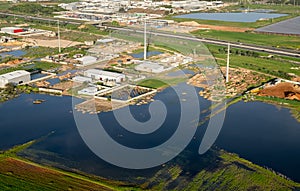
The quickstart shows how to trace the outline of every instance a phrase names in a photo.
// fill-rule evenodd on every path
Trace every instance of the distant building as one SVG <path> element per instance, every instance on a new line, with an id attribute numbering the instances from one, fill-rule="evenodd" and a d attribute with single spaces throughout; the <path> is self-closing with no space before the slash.
<path id="1" fill-rule="evenodd" d="M 89 69 L 84 72 L 84 76 L 92 78 L 94 80 L 99 80 L 104 82 L 109 81 L 113 81 L 117 83 L 119 83 L 123 81 L 125 81 L 125 75 L 121 73 L 120 73 L 105 71 L 97 69 Z"/>
<path id="2" fill-rule="evenodd" d="M 80 58 L 75 59 L 77 60 L 81 63 L 80 64 L 84 66 L 96 63 L 97 62 L 97 58 L 93 56 L 84 56 Z"/>
<path id="3" fill-rule="evenodd" d="M 1 32 L 8 33 L 9 34 L 11 34 L 23 32 L 25 31 L 21 28 L 15 27 L 3 27 L 2 29 L 1 27 Z"/>
<path id="4" fill-rule="evenodd" d="M 13 72 L 12 72 L 1 75 L 0 76 L 0 86 L 1 88 L 5 88 L 5 85 L 9 83 L 20 84 L 25 82 L 29 82 L 31 80 L 30 73 L 24 70 L 18 70 Z"/>
<path id="5" fill-rule="evenodd" d="M 164 67 L 163 66 L 153 62 L 146 61 L 136 66 L 135 69 L 138 71 L 153 73 L 160 73 L 164 71 Z"/>

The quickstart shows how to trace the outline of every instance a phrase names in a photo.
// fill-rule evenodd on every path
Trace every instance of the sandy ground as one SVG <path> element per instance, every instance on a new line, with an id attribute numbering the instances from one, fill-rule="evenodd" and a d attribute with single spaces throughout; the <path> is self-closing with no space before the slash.
<path id="1" fill-rule="evenodd" d="M 300 87 L 297 85 L 291 83 L 285 82 L 277 84 L 276 85 L 267 87 L 259 92 L 258 95 L 263 96 L 272 96 L 276 97 L 281 98 L 293 99 L 300 100 Z"/>
<path id="2" fill-rule="evenodd" d="M 37 46 L 49 47 L 54 48 L 58 47 L 59 43 L 58 44 L 58 39 L 53 39 L 49 40 L 43 39 L 38 39 L 28 38 L 25 40 L 36 45 Z M 73 46 L 75 46 L 83 43 L 77 42 L 66 40 L 60 40 L 61 46 L 63 48 Z"/>
<path id="3" fill-rule="evenodd" d="M 194 21 L 191 21 L 187 22 L 182 22 L 177 25 L 191 27 L 193 27 L 197 29 L 197 30 L 200 29 L 205 29 L 218 30 L 225 31 L 240 32 L 244 32 L 248 30 L 255 30 L 252 28 L 241 28 L 237 27 L 223 26 L 210 25 L 206 25 L 200 24 Z"/>

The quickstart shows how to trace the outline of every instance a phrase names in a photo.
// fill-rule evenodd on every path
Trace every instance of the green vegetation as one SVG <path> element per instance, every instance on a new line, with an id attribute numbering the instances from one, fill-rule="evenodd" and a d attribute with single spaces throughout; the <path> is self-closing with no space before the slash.
<path id="1" fill-rule="evenodd" d="M 4 102 L 19 96 L 21 93 L 25 93 L 38 92 L 38 88 L 27 85 L 20 85 L 16 86 L 16 85 L 12 83 L 8 83 L 5 88 L 1 89 L 0 90 L 0 102 Z"/>
<path id="2" fill-rule="evenodd" d="M 19 3 L 7 9 L 10 11 L 10 12 L 22 14 L 26 13 L 28 15 L 37 15 L 50 16 L 54 15 L 51 13 L 56 12 L 62 11 L 65 10 L 61 8 L 56 5 L 42 5 L 38 3 Z"/>
<path id="3" fill-rule="evenodd" d="M 82 29 L 65 30 L 60 33 L 62 39 L 81 42 L 88 41 L 95 41 L 98 39 L 103 37 L 103 35 L 108 35 L 108 32 L 103 30 L 98 29 L 95 27 L 91 25 L 88 25 L 88 26 Z M 68 27 L 67 25 L 66 27 Z"/>
<path id="4" fill-rule="evenodd" d="M 138 83 L 139 86 L 143 86 L 145 87 L 157 89 L 158 88 L 163 88 L 171 85 L 175 85 L 182 82 L 186 81 L 186 78 L 157 78 L 155 79 L 149 79 L 143 80 Z"/>
<path id="5" fill-rule="evenodd" d="M 262 73 L 283 78 L 289 79 L 291 77 L 287 74 L 289 73 L 293 73 L 299 76 L 300 75 L 300 71 L 298 70 L 294 70 L 291 68 L 296 67 L 300 66 L 298 65 L 290 62 L 290 60 L 286 60 L 282 58 L 284 60 L 278 60 L 275 58 L 269 58 L 261 55 L 261 53 L 258 53 L 258 58 L 256 53 L 255 56 L 250 56 L 238 54 L 235 52 L 242 52 L 242 50 L 233 48 L 231 51 L 233 52 L 230 56 L 230 63 L 231 67 L 239 67 L 248 69 L 256 71 Z M 226 59 L 227 55 L 224 52 L 222 47 L 214 45 L 207 45 L 210 51 L 216 59 L 217 63 L 221 65 L 221 66 L 225 66 L 226 64 Z"/>
<path id="6" fill-rule="evenodd" d="M 17 153 L 29 147 L 37 141 L 31 141 L 29 142 L 15 147 L 7 151 L 3 151 L 0 155 L 0 186 L 1 190 L 23 190 L 38 191 L 43 190 L 47 191 L 58 190 L 83 190 L 81 191 L 90 190 L 102 190 L 106 191 L 117 190 L 138 190 L 138 188 L 126 183 L 117 181 L 113 181 L 89 175 L 81 174 L 77 174 L 39 165 L 37 164 L 21 158 L 17 154 Z"/>
<path id="7" fill-rule="evenodd" d="M 46 62 L 35 62 L 35 64 L 34 69 L 41 70 L 45 70 L 43 71 L 56 68 L 58 68 L 61 66 L 59 64 Z"/>
<path id="8" fill-rule="evenodd" d="M 50 55 L 58 54 L 58 48 L 42 47 L 33 47 L 29 48 L 25 48 L 26 54 L 25 53 L 24 57 L 35 58 L 39 58 L 44 57 Z"/>
<path id="9" fill-rule="evenodd" d="M 18 70 L 25 70 L 29 71 L 40 70 L 47 70 L 57 68 L 61 67 L 60 66 L 60 65 L 55 63 L 43 62 L 38 61 L 34 62 L 28 63 L 20 65 L 19 65 L 15 67 L 5 68 L 0 70 L 0 75 L 3 74 L 10 72 L 12 72 Z M 27 66 L 30 66 L 30 68 L 27 68 Z M 30 65 L 33 64 L 32 66 Z"/>
<path id="10" fill-rule="evenodd" d="M 137 84 L 140 86 L 142 86 L 150 88 L 156 88 L 154 89 L 158 88 L 163 87 L 168 85 L 164 82 L 160 80 L 156 79 L 146 79 L 148 80 L 144 80 L 141 82 Z"/>
<path id="11" fill-rule="evenodd" d="M 296 49 L 300 49 L 300 38 L 295 36 L 283 36 L 279 35 L 263 34 L 259 34 L 251 32 L 233 32 L 225 31 L 205 30 L 198 30 L 191 33 L 195 35 L 198 37 L 215 38 L 213 39 L 226 40 L 232 42 L 237 42 L 244 43 L 261 45 L 277 47 L 284 48 Z"/>
<path id="12" fill-rule="evenodd" d="M 298 189 L 300 185 L 276 173 L 261 167 L 241 158 L 234 154 L 228 153 L 222 150 L 211 150 L 202 156 L 197 156 L 197 165 L 190 161 L 186 157 L 180 156 L 176 158 L 177 162 L 187 164 L 191 167 L 185 167 L 175 164 L 170 164 L 158 171 L 150 180 L 143 184 L 143 188 L 157 191 L 162 190 L 217 190 L 221 191 L 230 190 L 239 190 L 243 191 L 248 190 L 261 190 L 265 191 L 272 190 L 294 190 Z M 186 156 L 191 153 L 185 153 Z"/>
<path id="13" fill-rule="evenodd" d="M 275 172 L 268 170 L 239 157 L 235 154 L 228 153 L 222 150 L 212 149 L 203 155 L 199 156 L 187 151 L 178 156 L 174 161 L 169 163 L 157 170 L 149 178 L 139 177 L 133 178 L 133 183 L 135 180 L 143 184 L 139 185 L 140 186 L 118 181 L 114 181 L 91 175 L 88 175 L 80 172 L 74 173 L 40 165 L 19 157 L 18 153 L 40 140 L 38 139 L 15 147 L 9 150 L 0 152 L 0 188 L 4 189 L 17 190 L 74 190 L 153 190 L 157 191 L 162 190 L 223 190 L 221 191 L 231 190 L 295 190 L 300 188 L 300 185 Z"/>

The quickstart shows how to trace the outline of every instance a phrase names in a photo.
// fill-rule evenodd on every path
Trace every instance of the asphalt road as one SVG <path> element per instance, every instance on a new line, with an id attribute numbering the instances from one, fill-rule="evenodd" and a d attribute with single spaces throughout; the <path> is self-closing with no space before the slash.
<path id="1" fill-rule="evenodd" d="M 278 49 L 278 48 L 262 46 L 249 44 L 239 43 L 230 42 L 221 40 L 218 40 L 206 38 L 199 38 L 191 36 L 183 35 L 179 35 L 163 32 L 158 31 L 152 32 L 154 31 L 149 31 L 148 34 L 152 34 L 153 35 L 169 37 L 181 39 L 196 41 L 206 43 L 219 45 L 223 46 L 227 46 L 229 42 L 231 47 L 234 47 L 244 49 L 252 50 L 254 51 L 265 52 L 267 53 L 280 55 L 294 57 L 300 57 L 300 51 L 285 49 Z M 112 27 L 108 27 L 109 29 L 116 30 L 133 32 L 140 33 L 144 33 L 144 31 L 139 29 L 126 28 Z"/>

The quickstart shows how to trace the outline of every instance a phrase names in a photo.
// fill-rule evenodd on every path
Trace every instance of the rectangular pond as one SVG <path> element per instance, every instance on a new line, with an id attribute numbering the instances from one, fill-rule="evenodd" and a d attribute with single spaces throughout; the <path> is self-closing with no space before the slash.
<path id="1" fill-rule="evenodd" d="M 239 12 L 237 13 L 194 13 L 182 15 L 175 16 L 174 18 L 183 18 L 192 19 L 211 20 L 223 21 L 234 22 L 255 22 L 261 19 L 269 19 L 276 18 L 284 16 L 287 16 L 287 14 L 268 13 L 254 12 Z"/>

